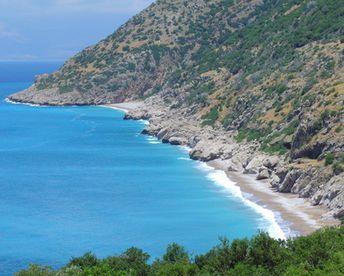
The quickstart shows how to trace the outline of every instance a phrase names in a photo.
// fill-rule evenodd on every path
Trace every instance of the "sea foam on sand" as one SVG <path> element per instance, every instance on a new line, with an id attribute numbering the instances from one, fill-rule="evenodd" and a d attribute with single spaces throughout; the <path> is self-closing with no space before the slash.
<path id="1" fill-rule="evenodd" d="M 223 188 L 225 192 L 238 199 L 242 201 L 242 203 L 251 208 L 258 214 L 262 216 L 262 218 L 259 223 L 259 228 L 266 231 L 274 238 L 282 239 L 286 239 L 286 235 L 279 224 L 277 222 L 278 218 L 274 212 L 261 206 L 245 197 L 238 186 L 232 181 L 228 177 L 225 172 L 221 170 L 217 170 L 209 166 L 203 162 L 197 161 L 197 168 L 207 173 L 207 178 L 214 182 L 217 185 Z"/>

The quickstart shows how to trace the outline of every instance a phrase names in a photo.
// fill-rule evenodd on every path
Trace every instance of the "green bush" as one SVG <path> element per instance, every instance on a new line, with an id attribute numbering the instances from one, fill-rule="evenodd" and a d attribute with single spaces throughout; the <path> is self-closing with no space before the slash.
<path id="1" fill-rule="evenodd" d="M 293 121 L 283 130 L 283 133 L 287 135 L 291 135 L 295 133 L 300 123 L 301 122 L 297 119 Z"/>
<path id="2" fill-rule="evenodd" d="M 282 142 L 278 142 L 273 144 L 270 144 L 266 142 L 264 142 L 261 146 L 260 150 L 266 153 L 271 154 L 276 154 L 283 155 L 287 153 L 288 151 L 288 149 L 284 146 Z"/>
<path id="3" fill-rule="evenodd" d="M 333 164 L 332 168 L 334 173 L 337 175 L 343 172 L 344 172 L 344 168 L 342 164 L 339 162 L 337 162 Z"/>
<path id="4" fill-rule="evenodd" d="M 127 45 L 123 47 L 123 51 L 128 52 L 130 51 L 130 47 L 131 46 Z"/>
<path id="5" fill-rule="evenodd" d="M 325 158 L 325 165 L 327 166 L 333 164 L 334 160 L 334 154 L 332 153 L 328 153 Z"/>
<path id="6" fill-rule="evenodd" d="M 245 140 L 249 142 L 255 140 L 260 141 L 264 138 L 271 133 L 272 129 L 270 128 L 254 129 L 256 128 L 246 128 L 244 127 L 239 130 L 238 134 L 234 137 L 237 142 L 241 142 Z"/>
<path id="7" fill-rule="evenodd" d="M 208 125 L 214 125 L 219 116 L 218 108 L 217 107 L 213 107 L 207 115 L 202 116 L 203 121 L 202 124 L 203 126 Z"/>
<path id="8" fill-rule="evenodd" d="M 36 265 L 30 265 L 28 269 L 18 272 L 15 276 L 49 276 L 76 275 L 80 276 L 103 275 L 107 276 L 118 275 L 152 276 L 161 275 L 182 276 L 203 275 L 248 275 L 276 276 L 283 275 L 342 275 L 344 271 L 344 226 L 321 229 L 308 236 L 285 240 L 278 240 L 271 238 L 268 234 L 261 232 L 249 239 L 237 239 L 231 242 L 226 239 L 221 239 L 221 243 L 205 253 L 191 258 L 187 251 L 181 246 L 174 243 L 168 246 L 166 252 L 162 257 L 149 264 L 149 255 L 138 248 L 131 248 L 119 256 L 111 256 L 104 259 L 97 259 L 93 254 L 88 253 L 79 258 L 73 258 L 69 264 L 59 270 L 55 271 L 48 267 Z"/>
<path id="9" fill-rule="evenodd" d="M 335 131 L 336 133 L 340 133 L 343 129 L 343 127 L 341 126 L 337 126 L 339 127 L 336 127 Z"/>
<path id="10" fill-rule="evenodd" d="M 27 270 L 23 270 L 15 274 L 15 276 L 54 276 L 57 274 L 53 272 L 52 268 L 51 268 L 47 266 L 43 266 L 35 264 L 30 264 L 28 269 Z"/>

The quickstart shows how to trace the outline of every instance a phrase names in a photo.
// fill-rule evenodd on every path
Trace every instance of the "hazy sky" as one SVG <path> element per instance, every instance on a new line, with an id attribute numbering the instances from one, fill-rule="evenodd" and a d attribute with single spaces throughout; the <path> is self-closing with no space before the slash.
<path id="1" fill-rule="evenodd" d="M 0 61 L 13 61 L 17 60 L 36 61 L 64 60 L 87 46 L 91 45 L 110 34 L 132 16 L 153 2 L 153 0 L 0 0 Z"/>

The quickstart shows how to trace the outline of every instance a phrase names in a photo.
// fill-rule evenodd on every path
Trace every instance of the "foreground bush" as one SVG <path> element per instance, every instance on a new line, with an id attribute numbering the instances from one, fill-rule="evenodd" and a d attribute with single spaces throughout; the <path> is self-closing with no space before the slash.
<path id="1" fill-rule="evenodd" d="M 169 245 L 164 255 L 150 264 L 148 263 L 150 256 L 138 248 L 131 248 L 120 255 L 99 259 L 91 253 L 86 253 L 83 257 L 74 258 L 64 267 L 57 271 L 47 267 L 36 265 L 30 265 L 28 269 L 18 272 L 15 276 L 37 276 L 110 275 L 131 275 L 135 276 L 154 275 L 245 275 L 249 276 L 254 275 L 266 276 L 271 275 L 286 275 L 290 276 L 301 275 L 344 275 L 344 227 L 333 227 L 319 230 L 309 236 L 286 240 L 275 240 L 266 233 L 261 232 L 250 239 L 238 239 L 230 242 L 226 239 L 222 239 L 220 244 L 205 254 L 191 258 L 183 247 L 174 243 Z"/>

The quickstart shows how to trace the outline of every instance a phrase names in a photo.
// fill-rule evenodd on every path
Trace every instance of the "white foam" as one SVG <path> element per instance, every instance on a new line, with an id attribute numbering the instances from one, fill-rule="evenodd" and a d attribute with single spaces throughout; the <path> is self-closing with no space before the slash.
<path id="1" fill-rule="evenodd" d="M 236 198 L 240 200 L 247 206 L 251 208 L 258 214 L 263 218 L 259 222 L 259 227 L 263 230 L 267 231 L 271 236 L 275 238 L 286 239 L 286 236 L 280 225 L 278 224 L 276 214 L 272 211 L 261 206 L 245 197 L 241 191 L 239 186 L 234 182 L 229 179 L 224 171 L 214 169 L 209 166 L 203 162 L 197 162 L 197 167 L 207 173 L 207 178 L 214 182 L 217 185 L 221 187 L 228 193 Z"/>
<path id="2" fill-rule="evenodd" d="M 146 136 L 146 140 L 147 140 L 149 144 L 159 144 L 161 143 L 158 138 L 157 138 L 153 136 Z"/>
<path id="3" fill-rule="evenodd" d="M 141 119 L 137 121 L 144 125 L 149 125 L 149 121 L 147 120 L 146 120 Z"/>
<path id="4" fill-rule="evenodd" d="M 178 161 L 179 160 L 191 161 L 191 159 L 190 158 L 182 157 L 178 157 Z"/>
<path id="5" fill-rule="evenodd" d="M 147 136 L 147 140 L 150 141 L 158 141 L 158 138 L 157 138 L 153 136 Z"/>
<path id="6" fill-rule="evenodd" d="M 7 98 L 6 97 L 5 102 L 12 104 L 19 105 L 25 105 L 33 107 L 47 107 L 46 105 L 42 105 L 36 104 L 26 103 L 16 102 L 11 100 Z"/>
<path id="7" fill-rule="evenodd" d="M 128 110 L 123 108 L 113 106 L 105 105 L 100 105 L 95 107 L 108 108 L 110 108 L 111 109 L 120 111 L 126 113 L 128 112 Z"/>
<path id="8" fill-rule="evenodd" d="M 259 221 L 259 228 L 263 230 L 268 232 L 272 237 L 282 239 L 286 239 L 286 232 L 290 237 L 290 229 L 285 226 L 284 232 L 281 227 L 283 221 L 279 215 L 268 209 L 262 206 L 249 199 L 253 196 L 244 196 L 238 185 L 234 182 L 229 179 L 224 171 L 217 170 L 209 166 L 204 162 L 196 161 L 197 167 L 207 173 L 207 178 L 214 182 L 217 185 L 223 188 L 225 192 L 236 198 L 240 200 L 247 206 L 254 210 L 258 214 L 262 217 Z M 152 136 L 148 136 L 147 139 L 150 144 L 157 144 L 161 142 L 157 138 Z M 190 154 L 191 148 L 187 146 L 178 146 L 181 150 Z M 179 157 L 178 160 L 192 160 L 189 158 L 183 157 Z M 143 121 L 147 124 L 150 123 L 147 121 Z"/>
<path id="9" fill-rule="evenodd" d="M 191 149 L 190 147 L 186 146 L 179 146 L 180 149 L 187 153 L 190 153 Z"/>
<path id="10" fill-rule="evenodd" d="M 149 144 L 160 144 L 160 142 L 158 141 L 149 141 Z"/>

